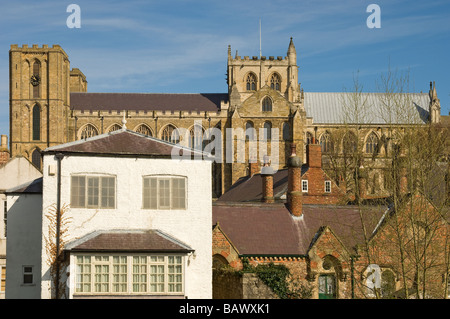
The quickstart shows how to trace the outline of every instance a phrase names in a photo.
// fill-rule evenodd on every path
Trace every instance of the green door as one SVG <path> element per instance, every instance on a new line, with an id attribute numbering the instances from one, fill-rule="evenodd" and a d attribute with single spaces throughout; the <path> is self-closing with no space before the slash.
<path id="1" fill-rule="evenodd" d="M 336 297 L 336 285 L 335 276 L 333 275 L 320 275 L 319 278 L 319 299 L 335 299 Z"/>

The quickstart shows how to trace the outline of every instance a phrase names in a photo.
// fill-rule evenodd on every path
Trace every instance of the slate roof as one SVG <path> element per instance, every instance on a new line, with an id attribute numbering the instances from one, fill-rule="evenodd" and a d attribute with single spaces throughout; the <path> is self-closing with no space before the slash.
<path id="1" fill-rule="evenodd" d="M 196 94 L 160 93 L 70 93 L 71 108 L 75 110 L 85 111 L 134 110 L 151 111 L 155 110 L 162 111 L 216 111 L 220 110 L 221 101 L 228 101 L 228 94 L 222 93 L 200 93 Z"/>
<path id="2" fill-rule="evenodd" d="M 42 154 L 51 153 L 69 153 L 84 154 L 124 156 L 139 156 L 158 157 L 171 158 L 173 149 L 178 156 L 181 150 L 183 156 L 193 155 L 194 153 L 208 156 L 209 154 L 187 148 L 136 132 L 129 130 L 123 130 L 119 130 L 99 135 L 85 139 L 50 147 L 44 150 Z"/>
<path id="3" fill-rule="evenodd" d="M 245 176 L 240 178 L 223 194 L 219 197 L 218 201 L 230 201 L 237 202 L 256 201 L 260 201 L 262 197 L 262 178 L 260 173 L 249 176 Z M 274 196 L 276 199 L 285 194 L 287 190 L 288 176 L 288 169 L 282 169 L 274 173 L 273 178 L 273 182 Z M 302 169 L 302 174 L 304 173 L 304 169 L 306 169 L 306 164 Z"/>
<path id="4" fill-rule="evenodd" d="M 152 229 L 154 230 L 106 230 L 94 232 L 72 242 L 66 245 L 65 249 L 76 252 L 77 251 L 118 251 L 162 252 L 177 253 L 187 253 L 193 251 L 193 249 L 184 243 L 170 235 L 169 235 L 159 230 Z"/>
<path id="5" fill-rule="evenodd" d="M 274 255 L 278 256 L 289 255 L 306 255 L 315 236 L 323 226 L 329 226 L 337 236 L 348 249 L 363 243 L 363 234 L 359 208 L 354 206 L 314 205 L 303 205 L 303 214 L 300 218 L 292 216 L 284 204 L 245 203 L 215 202 L 213 206 L 213 225 L 219 224 L 221 230 L 225 233 L 241 255 Z M 362 207 L 362 214 L 365 228 L 369 234 L 374 230 L 378 222 L 387 208 L 382 206 Z"/>
<path id="6" fill-rule="evenodd" d="M 411 112 L 408 116 L 404 111 L 387 121 L 386 107 L 384 105 L 385 94 L 381 93 L 361 93 L 360 105 L 364 102 L 367 107 L 363 107 L 366 109 L 364 116 L 358 123 L 377 124 L 388 124 L 389 122 L 400 124 L 422 124 L 428 122 L 429 113 L 428 108 L 430 101 L 428 93 L 413 93 L 398 95 L 411 104 Z M 352 93 L 342 92 L 337 93 L 325 92 L 304 92 L 304 104 L 307 117 L 312 117 L 315 124 L 333 124 L 352 123 L 355 115 L 351 112 L 345 112 L 351 105 Z M 350 113 L 349 117 L 345 118 L 346 113 Z M 408 96 L 408 101 L 405 97 Z"/>
<path id="7" fill-rule="evenodd" d="M 10 194 L 20 193 L 35 194 L 42 194 L 42 192 L 43 178 L 41 177 L 34 180 L 17 186 L 9 189 L 5 191 L 5 193 Z"/>

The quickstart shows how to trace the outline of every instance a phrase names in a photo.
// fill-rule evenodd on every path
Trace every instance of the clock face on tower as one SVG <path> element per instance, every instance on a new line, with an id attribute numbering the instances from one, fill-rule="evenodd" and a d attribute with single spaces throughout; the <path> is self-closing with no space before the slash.
<path id="1" fill-rule="evenodd" d="M 39 75 L 33 75 L 32 74 L 31 79 L 30 81 L 33 86 L 36 86 L 40 84 L 40 79 Z"/>

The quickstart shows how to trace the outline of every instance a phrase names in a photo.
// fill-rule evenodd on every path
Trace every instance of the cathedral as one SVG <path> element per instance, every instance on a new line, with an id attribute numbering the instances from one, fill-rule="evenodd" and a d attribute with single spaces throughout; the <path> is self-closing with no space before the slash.
<path id="1" fill-rule="evenodd" d="M 152 93 L 88 93 L 86 77 L 81 70 L 70 66 L 69 56 L 61 46 L 11 45 L 9 56 L 10 74 L 10 156 L 22 155 L 27 158 L 38 168 L 42 167 L 41 151 L 52 146 L 121 129 L 124 118 L 128 129 L 177 144 L 182 140 L 190 147 L 202 146 L 212 138 L 207 134 L 214 128 L 221 132 L 221 159 L 213 164 L 213 194 L 218 197 L 231 187 L 238 179 L 249 174 L 251 163 L 262 166 L 264 154 L 278 170 L 285 168 L 292 144 L 296 145 L 300 156 L 306 161 L 306 144 L 317 143 L 322 147 L 324 169 L 334 170 L 336 159 L 341 164 L 347 150 L 361 149 L 364 162 L 370 163 L 371 194 L 384 194 L 387 190 L 383 173 L 383 160 L 391 156 L 389 132 L 393 124 L 397 127 L 411 124 L 422 125 L 441 122 L 440 107 L 434 83 L 430 83 L 430 90 L 426 93 L 408 93 L 403 95 L 407 118 L 386 116 L 386 94 L 376 93 L 347 92 L 333 93 L 304 92 L 299 81 L 299 65 L 296 49 L 291 37 L 286 56 L 240 56 L 237 51 L 234 57 L 228 45 L 226 89 L 222 93 L 168 94 Z M 249 141 L 261 132 L 268 141 L 265 149 L 257 152 L 249 146 Z M 240 141 L 245 148 L 243 159 L 226 160 L 229 148 L 237 149 Z M 346 175 L 340 170 L 335 170 L 330 174 L 338 184 L 345 183 Z M 230 136 L 235 143 L 229 143 L 230 138 L 226 133 L 229 128 L 236 130 L 241 129 L 245 132 L 243 136 Z M 357 136 L 345 128 L 358 126 Z M 187 140 L 179 133 L 182 128 L 189 133 Z M 362 112 L 354 111 L 356 104 Z"/>

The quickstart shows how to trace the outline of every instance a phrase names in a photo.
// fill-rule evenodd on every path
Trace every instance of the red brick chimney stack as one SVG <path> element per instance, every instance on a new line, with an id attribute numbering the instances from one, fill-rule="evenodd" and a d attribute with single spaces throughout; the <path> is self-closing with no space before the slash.
<path id="1" fill-rule="evenodd" d="M 296 151 L 296 145 L 292 143 L 291 148 L 291 154 L 288 160 L 288 188 L 287 201 L 288 207 L 290 211 L 293 215 L 298 217 L 302 215 L 302 210 L 303 196 L 301 188 L 301 173 L 302 163 L 301 158 L 297 156 Z"/>
<path id="2" fill-rule="evenodd" d="M 308 167 L 322 168 L 321 167 L 322 161 L 321 146 L 320 144 L 316 144 L 316 142 L 315 138 L 313 138 L 311 143 L 307 145 L 306 150 L 307 163 Z"/>
<path id="3" fill-rule="evenodd" d="M 270 165 L 269 157 L 265 156 L 264 157 L 264 164 L 261 170 L 262 184 L 262 195 L 263 193 L 262 201 L 266 203 L 273 203 L 274 201 L 273 190 L 273 169 Z"/>

